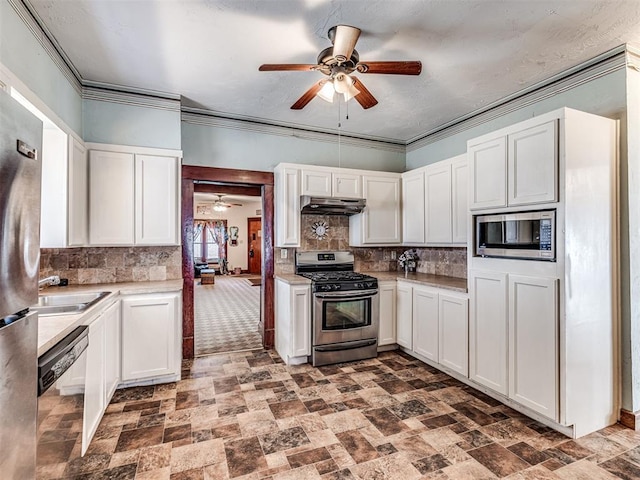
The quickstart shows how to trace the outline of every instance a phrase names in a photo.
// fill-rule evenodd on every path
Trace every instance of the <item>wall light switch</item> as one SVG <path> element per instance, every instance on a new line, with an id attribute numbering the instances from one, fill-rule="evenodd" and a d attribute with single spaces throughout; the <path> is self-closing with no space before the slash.
<path id="1" fill-rule="evenodd" d="M 283 248 L 282 250 L 281 248 L 281 259 L 287 259 L 288 255 L 288 250 Z"/>
<path id="2" fill-rule="evenodd" d="M 396 260 L 396 251 L 391 251 L 391 260 Z"/>

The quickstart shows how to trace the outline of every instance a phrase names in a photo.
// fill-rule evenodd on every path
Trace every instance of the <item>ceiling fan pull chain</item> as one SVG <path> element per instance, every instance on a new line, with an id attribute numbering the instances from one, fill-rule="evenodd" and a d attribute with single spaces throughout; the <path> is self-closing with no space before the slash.
<path id="1" fill-rule="evenodd" d="M 341 168 L 341 116 L 340 99 L 338 99 L 338 152 L 338 167 Z"/>

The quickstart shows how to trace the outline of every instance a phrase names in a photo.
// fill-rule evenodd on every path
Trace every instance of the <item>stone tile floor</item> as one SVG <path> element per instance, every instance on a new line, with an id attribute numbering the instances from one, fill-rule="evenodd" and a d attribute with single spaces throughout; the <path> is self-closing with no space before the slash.
<path id="1" fill-rule="evenodd" d="M 183 362 L 183 380 L 173 384 L 117 390 L 85 457 L 78 458 L 80 425 L 70 406 L 54 408 L 45 420 L 40 443 L 50 454 L 41 457 L 37 478 L 108 479 L 264 479 L 275 480 L 436 479 L 583 480 L 640 479 L 640 433 L 615 425 L 574 441 L 399 351 L 383 353 L 376 359 L 318 368 L 305 365 L 287 368 L 274 351 L 255 351 L 205 357 Z"/>

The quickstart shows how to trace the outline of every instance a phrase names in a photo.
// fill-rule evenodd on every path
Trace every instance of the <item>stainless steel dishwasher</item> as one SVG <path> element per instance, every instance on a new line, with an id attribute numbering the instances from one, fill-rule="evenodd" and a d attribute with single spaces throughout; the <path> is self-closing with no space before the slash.
<path id="1" fill-rule="evenodd" d="M 73 456 L 79 456 L 82 440 L 84 409 L 84 398 L 87 348 L 89 343 L 88 326 L 79 326 L 44 354 L 38 358 L 38 409 L 37 432 L 37 469 L 45 470 L 50 466 L 71 461 Z"/>

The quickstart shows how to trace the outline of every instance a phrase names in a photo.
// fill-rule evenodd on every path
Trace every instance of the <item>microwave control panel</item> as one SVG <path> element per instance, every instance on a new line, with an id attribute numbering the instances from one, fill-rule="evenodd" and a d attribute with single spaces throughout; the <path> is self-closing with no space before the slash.
<path id="1" fill-rule="evenodd" d="M 540 251 L 550 251 L 553 249 L 552 240 L 552 218 L 540 219 Z"/>

